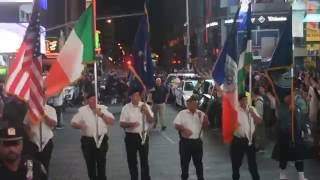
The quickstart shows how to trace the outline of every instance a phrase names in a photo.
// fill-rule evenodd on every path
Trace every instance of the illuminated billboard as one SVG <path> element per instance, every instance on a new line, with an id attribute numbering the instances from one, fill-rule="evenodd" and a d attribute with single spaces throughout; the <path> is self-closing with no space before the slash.
<path id="1" fill-rule="evenodd" d="M 31 3 L 34 1 L 32 0 L 0 0 L 0 3 L 4 3 L 2 2 L 7 3 L 14 3 L 18 2 L 19 4 L 19 2 L 24 3 L 28 2 Z"/>
<path id="2" fill-rule="evenodd" d="M 0 23 L 0 40 L 1 38 L 0 45 L 0 53 L 16 53 L 19 48 L 23 40 L 28 23 Z M 41 26 L 41 31 L 42 31 L 40 39 L 41 49 L 41 53 L 45 54 L 45 28 Z"/>

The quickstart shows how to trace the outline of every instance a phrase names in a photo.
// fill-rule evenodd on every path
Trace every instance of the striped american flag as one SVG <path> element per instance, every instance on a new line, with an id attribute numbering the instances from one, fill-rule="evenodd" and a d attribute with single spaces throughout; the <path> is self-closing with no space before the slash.
<path id="1" fill-rule="evenodd" d="M 33 9 L 28 27 L 27 28 L 24 39 L 17 53 L 14 61 L 11 65 L 9 69 L 9 73 L 5 85 L 5 89 L 8 94 L 14 95 L 23 100 L 27 102 L 29 108 L 29 112 L 30 118 L 34 121 L 40 121 L 44 114 L 44 92 L 43 87 L 42 68 L 40 48 L 40 13 L 39 4 L 38 0 L 34 0 Z"/>

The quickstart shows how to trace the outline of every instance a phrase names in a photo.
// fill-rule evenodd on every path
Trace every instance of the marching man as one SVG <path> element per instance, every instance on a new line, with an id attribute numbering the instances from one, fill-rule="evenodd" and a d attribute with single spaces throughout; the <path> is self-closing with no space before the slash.
<path id="1" fill-rule="evenodd" d="M 150 108 L 147 104 L 141 101 L 141 97 L 143 93 L 143 88 L 137 84 L 133 84 L 129 91 L 129 95 L 131 99 L 131 102 L 125 105 L 122 110 L 120 117 L 120 125 L 125 131 L 125 143 L 127 155 L 127 160 L 130 173 L 131 177 L 131 180 L 138 180 L 137 155 L 137 151 L 139 154 L 141 166 L 141 180 L 149 180 L 151 179 L 149 171 L 148 155 L 149 149 L 149 139 L 147 131 L 153 122 L 153 113 Z"/>
<path id="2" fill-rule="evenodd" d="M 182 180 L 187 180 L 188 178 L 189 164 L 192 157 L 195 167 L 198 180 L 204 180 L 203 171 L 203 165 L 202 161 L 203 155 L 203 144 L 201 139 L 202 135 L 202 129 L 209 126 L 208 117 L 203 112 L 197 109 L 198 103 L 196 96 L 191 96 L 187 101 L 187 109 L 179 112 L 174 121 L 175 127 L 179 132 L 180 137 L 179 148 L 181 168 L 182 172 L 181 177 Z"/>

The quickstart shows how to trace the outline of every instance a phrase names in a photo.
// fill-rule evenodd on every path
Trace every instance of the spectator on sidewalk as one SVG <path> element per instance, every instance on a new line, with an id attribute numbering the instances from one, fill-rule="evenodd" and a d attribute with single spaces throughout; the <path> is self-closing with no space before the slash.
<path id="1" fill-rule="evenodd" d="M 156 79 L 156 84 L 155 89 L 152 93 L 152 100 L 153 104 L 152 108 L 154 113 L 154 124 L 153 128 L 156 128 L 158 122 L 159 122 L 161 126 L 161 130 L 165 130 L 166 128 L 165 112 L 166 105 L 169 95 L 168 91 L 167 90 L 162 83 L 161 79 L 159 78 Z"/>
<path id="2" fill-rule="evenodd" d="M 108 149 L 108 126 L 112 125 L 114 120 L 113 114 L 108 111 L 106 106 L 97 104 L 95 92 L 87 92 L 86 97 L 87 105 L 80 107 L 77 113 L 73 117 L 71 121 L 71 126 L 76 129 L 80 130 L 82 135 L 81 140 L 81 147 L 84 158 L 86 163 L 88 174 L 90 180 L 107 180 L 106 171 L 106 156 Z"/>
<path id="3" fill-rule="evenodd" d="M 319 87 L 317 78 L 310 77 L 310 85 L 308 94 L 309 96 L 309 118 L 311 125 L 313 140 L 314 147 L 316 147 L 316 149 L 319 145 L 318 126 L 318 119 L 319 103 L 320 101 L 317 96 L 319 93 L 318 88 L 320 89 Z"/>
<path id="4" fill-rule="evenodd" d="M 54 96 L 49 98 L 48 100 L 48 104 L 55 108 L 57 115 L 57 124 L 56 128 L 58 129 L 62 129 L 63 127 L 63 122 L 62 124 L 63 118 L 63 112 L 64 96 L 63 90 L 61 91 L 57 94 Z"/>

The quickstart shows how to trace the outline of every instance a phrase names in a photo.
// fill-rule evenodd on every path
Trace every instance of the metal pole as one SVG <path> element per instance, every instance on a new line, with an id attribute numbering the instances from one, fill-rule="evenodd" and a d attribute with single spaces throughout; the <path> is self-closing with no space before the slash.
<path id="1" fill-rule="evenodd" d="M 186 20 L 187 32 L 186 37 L 187 35 L 186 52 L 187 68 L 188 71 L 192 70 L 189 68 L 191 68 L 190 65 L 191 61 L 190 63 L 190 26 L 189 11 L 189 0 L 186 0 Z"/>
<path id="2" fill-rule="evenodd" d="M 142 16 L 145 14 L 143 13 L 133 13 L 131 14 L 127 14 L 115 15 L 99 17 L 96 18 L 96 21 L 100 20 L 111 19 L 117 19 L 131 17 Z M 60 24 L 52 27 L 47 28 L 45 31 L 41 31 L 41 33 L 48 32 L 58 29 L 65 27 L 66 27 L 67 30 L 67 27 L 65 26 L 70 26 L 74 25 L 77 21 L 71 21 L 67 22 L 67 20 L 64 24 Z M 27 28 L 26 26 L 25 28 Z M 67 34 L 66 32 L 65 34 Z"/>

